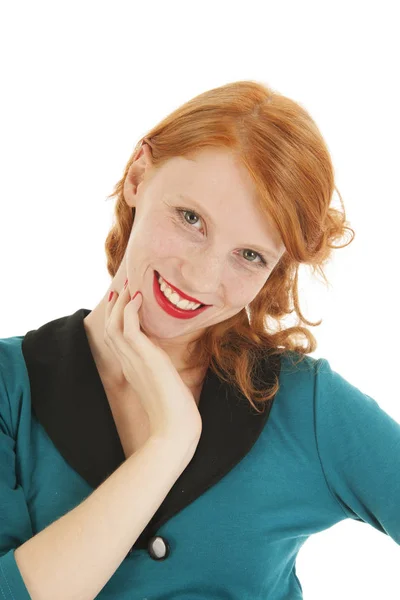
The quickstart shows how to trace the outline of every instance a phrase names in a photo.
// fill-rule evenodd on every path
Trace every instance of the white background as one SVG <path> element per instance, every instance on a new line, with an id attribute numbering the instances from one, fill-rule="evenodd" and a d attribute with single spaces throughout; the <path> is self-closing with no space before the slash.
<path id="1" fill-rule="evenodd" d="M 0 337 L 19 335 L 81 308 L 94 308 L 110 284 L 103 245 L 111 223 L 114 200 L 107 200 L 137 141 L 155 124 L 182 103 L 207 89 L 240 79 L 255 79 L 302 104 L 316 121 L 331 150 L 337 180 L 356 239 L 348 248 L 337 250 L 326 272 L 331 288 L 310 280 L 307 270 L 303 271 L 301 305 L 309 320 L 323 319 L 322 325 L 311 329 L 319 342 L 315 357 L 326 357 L 335 371 L 377 400 L 381 407 L 400 423 L 399 362 L 399 157 L 399 20 L 396 16 L 396 2 L 198 2 L 80 2 L 1 2 L 0 22 L 1 82 L 1 149 L 0 208 L 1 304 Z M 393 540 L 368 525 L 348 520 L 310 538 L 298 554 L 297 571 L 306 600 L 399 598 L 398 571 L 400 548 Z"/>

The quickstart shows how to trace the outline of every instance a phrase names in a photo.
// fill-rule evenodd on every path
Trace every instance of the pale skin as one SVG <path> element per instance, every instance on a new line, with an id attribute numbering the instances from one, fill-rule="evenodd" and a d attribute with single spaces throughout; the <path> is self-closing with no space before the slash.
<path id="1" fill-rule="evenodd" d="M 197 154 L 195 162 L 182 157 L 171 159 L 158 171 L 152 171 L 152 159 L 149 147 L 144 145 L 138 154 L 129 172 L 124 189 L 124 198 L 129 207 L 136 207 L 136 214 L 125 255 L 117 272 L 103 298 L 84 320 L 85 332 L 110 405 L 126 459 L 94 492 L 79 505 L 17 548 L 14 556 L 31 598 L 46 599 L 95 598 L 119 566 L 193 456 L 201 435 L 200 412 L 197 408 L 205 372 L 198 369 L 188 371 L 185 356 L 189 341 L 196 340 L 205 328 L 235 315 L 251 302 L 264 284 L 284 250 L 277 233 L 258 210 L 255 201 L 255 193 L 248 173 L 228 152 L 207 150 Z M 182 291 L 211 306 L 191 319 L 183 320 L 172 317 L 159 306 L 153 294 L 153 273 L 154 269 Z M 267 268 L 256 266 L 260 261 L 255 244 L 271 250 Z M 177 207 L 186 208 L 187 226 L 176 213 Z M 138 289 L 142 293 L 141 303 L 130 302 L 130 298 Z M 108 303 L 110 289 L 118 294 Z M 190 195 L 193 200 L 178 198 L 178 194 Z M 126 277 L 130 283 L 123 290 Z M 120 331 L 121 314 L 124 330 Z M 125 377 L 120 360 L 125 364 Z"/>
<path id="2" fill-rule="evenodd" d="M 198 405 L 205 373 L 204 369 L 187 370 L 185 358 L 188 343 L 199 337 L 206 327 L 225 320 L 238 313 L 254 299 L 284 252 L 285 248 L 275 227 L 265 217 L 256 203 L 256 190 L 248 172 L 231 153 L 223 149 L 206 149 L 197 153 L 195 161 L 182 157 L 173 157 L 157 171 L 152 170 L 152 156 L 150 146 L 143 144 L 128 173 L 124 187 L 124 198 L 129 207 L 136 207 L 136 213 L 125 255 L 117 272 L 105 294 L 98 304 L 83 321 L 93 356 L 107 394 L 117 412 L 117 405 L 129 404 L 131 410 L 129 385 L 125 378 L 117 358 L 104 342 L 104 316 L 110 290 L 121 292 L 127 277 L 130 296 L 140 289 L 143 299 L 138 314 L 142 331 L 168 354 L 181 378 L 191 390 Z M 212 305 L 193 319 L 183 320 L 172 317 L 159 306 L 153 294 L 153 275 L 154 269 L 178 288 L 202 303 Z M 262 267 L 260 253 L 268 263 Z M 192 200 L 180 198 L 178 194 L 190 196 Z M 178 216 L 177 208 L 187 210 Z"/>

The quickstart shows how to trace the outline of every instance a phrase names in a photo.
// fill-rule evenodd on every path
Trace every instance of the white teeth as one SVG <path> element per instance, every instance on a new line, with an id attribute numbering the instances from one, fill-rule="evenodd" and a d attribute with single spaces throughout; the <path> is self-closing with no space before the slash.
<path id="1" fill-rule="evenodd" d="M 202 305 L 200 303 L 196 303 L 183 299 L 165 283 L 165 282 L 160 275 L 158 279 L 162 293 L 168 298 L 170 302 L 177 306 L 179 308 L 186 310 L 194 310 Z"/>

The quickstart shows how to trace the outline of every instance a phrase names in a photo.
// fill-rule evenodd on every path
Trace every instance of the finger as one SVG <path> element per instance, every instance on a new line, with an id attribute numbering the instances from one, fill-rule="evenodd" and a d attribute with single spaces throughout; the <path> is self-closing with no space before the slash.
<path id="1" fill-rule="evenodd" d="M 131 325 L 129 332 L 131 337 L 138 328 L 138 323 L 137 310 L 141 303 L 141 294 L 138 294 L 132 302 L 130 296 L 129 285 L 125 284 L 124 288 L 119 293 L 113 289 L 113 294 L 107 305 L 105 312 L 105 337 L 109 337 L 115 343 L 122 344 L 126 334 L 126 319 L 125 310 L 130 303 L 133 309 L 129 318 Z"/>
<path id="2" fill-rule="evenodd" d="M 141 333 L 140 328 L 140 323 L 138 313 L 142 303 L 142 294 L 138 289 L 129 300 L 129 302 L 125 305 L 124 309 L 123 332 L 125 339 L 132 341 L 138 338 L 138 333 Z"/>
<path id="3" fill-rule="evenodd" d="M 133 372 L 136 376 L 136 370 L 138 366 L 134 357 L 137 353 L 130 343 L 125 339 L 124 329 L 125 309 L 130 300 L 128 287 L 125 282 L 124 288 L 120 290 L 120 294 L 115 290 L 110 289 L 108 300 L 105 310 L 104 331 L 104 341 L 117 358 L 122 368 L 122 372 L 126 380 L 128 380 L 129 374 Z"/>
<path id="4" fill-rule="evenodd" d="M 122 337 L 123 325 L 123 309 L 127 301 L 127 297 L 124 291 L 126 291 L 126 287 L 118 291 L 111 287 L 109 291 L 110 292 L 109 299 L 105 310 L 104 329 L 104 339 L 111 338 L 115 340 Z"/>

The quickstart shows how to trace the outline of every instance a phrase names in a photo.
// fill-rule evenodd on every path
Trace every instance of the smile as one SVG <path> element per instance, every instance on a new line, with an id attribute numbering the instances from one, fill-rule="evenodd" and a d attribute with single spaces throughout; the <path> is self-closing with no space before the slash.
<path id="1" fill-rule="evenodd" d="M 158 304 L 171 316 L 178 318 L 189 319 L 194 317 L 208 308 L 209 308 L 209 305 L 200 305 L 200 307 L 194 309 L 189 307 L 190 308 L 180 308 L 171 302 L 163 292 L 160 287 L 159 279 L 160 275 L 154 270 L 153 283 L 153 291 Z M 180 299 L 187 300 L 192 303 L 192 299 L 184 294 L 175 292 L 176 288 L 168 284 L 161 278 L 162 282 L 161 285 L 171 289 L 171 291 L 177 293 Z"/>

